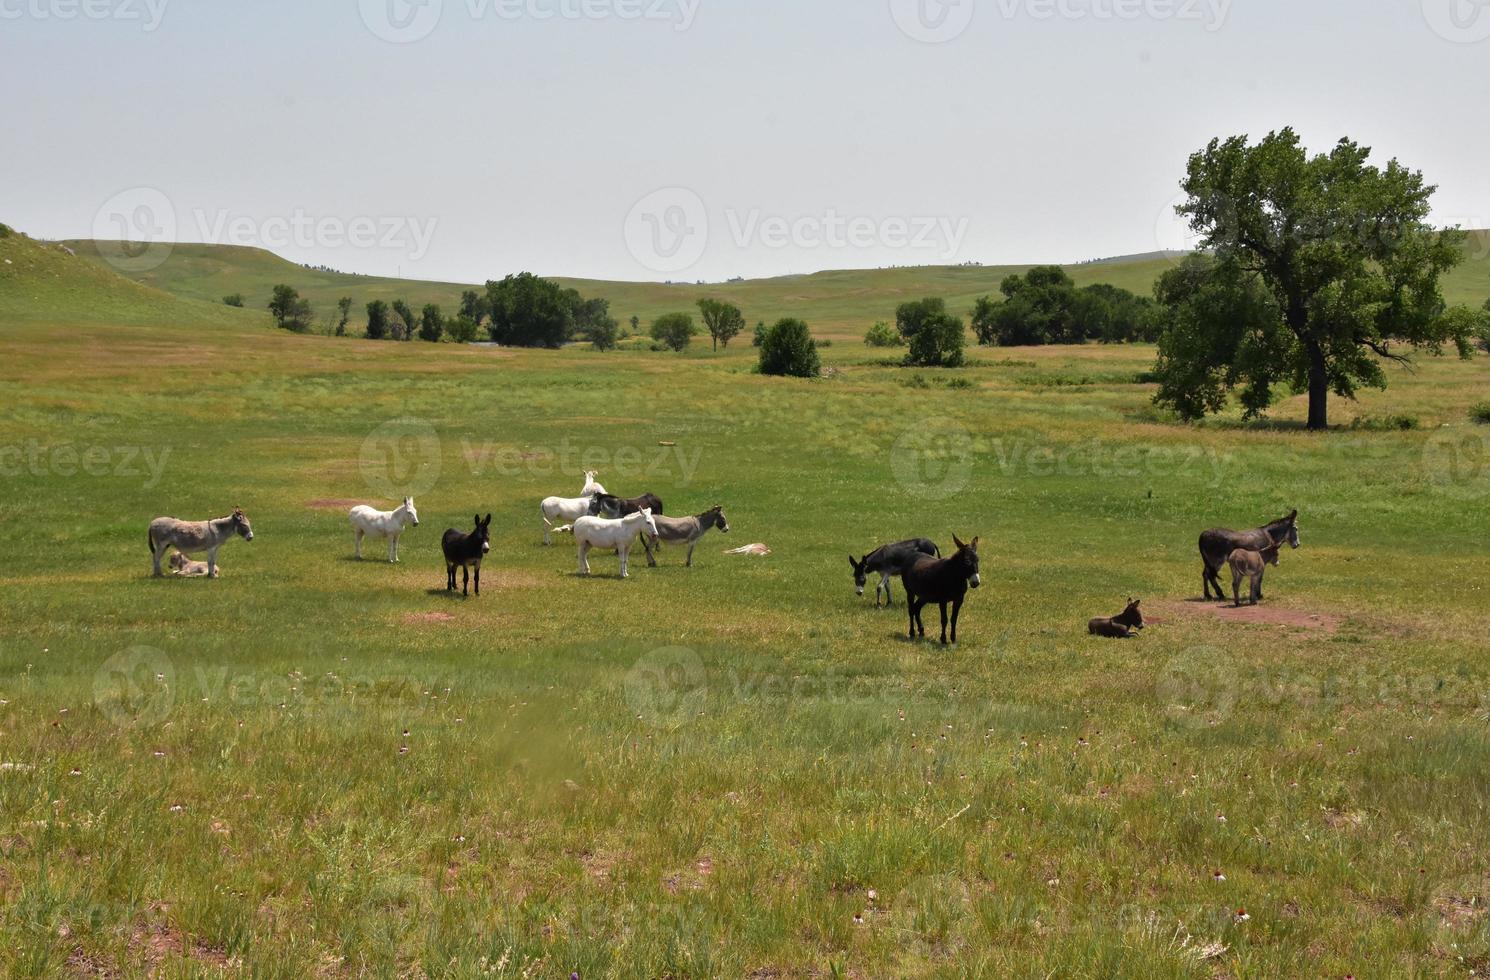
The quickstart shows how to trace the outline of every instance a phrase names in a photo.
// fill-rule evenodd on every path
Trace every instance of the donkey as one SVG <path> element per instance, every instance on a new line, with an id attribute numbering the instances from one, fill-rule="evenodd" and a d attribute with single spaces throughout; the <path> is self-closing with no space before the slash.
<path id="1" fill-rule="evenodd" d="M 957 552 L 949 558 L 939 559 L 923 555 L 906 567 L 901 574 L 910 620 L 910 638 L 925 637 L 924 625 L 921 620 L 921 610 L 928 601 L 939 603 L 942 625 L 941 644 L 947 645 L 948 603 L 952 603 L 951 626 L 951 642 L 955 645 L 957 622 L 968 588 L 978 589 L 981 584 L 979 570 L 978 537 L 966 544 L 953 535 Z"/>
<path id="2" fill-rule="evenodd" d="M 1110 618 L 1094 618 L 1089 623 L 1089 633 L 1096 636 L 1122 639 L 1135 638 L 1145 625 L 1140 608 L 1140 600 L 1130 598 L 1127 606 L 1121 614 Z"/>
<path id="3" fill-rule="evenodd" d="M 147 538 L 153 559 L 153 575 L 160 578 L 163 574 L 161 563 L 167 551 L 173 546 L 187 555 L 206 551 L 209 578 L 217 578 L 216 554 L 219 548 L 236 534 L 246 541 L 253 541 L 253 532 L 249 520 L 240 508 L 235 508 L 229 516 L 209 521 L 189 522 L 169 517 L 156 518 L 149 526 Z"/>
<path id="4" fill-rule="evenodd" d="M 659 532 L 650 509 L 644 509 L 621 519 L 607 519 L 595 517 L 584 517 L 575 522 L 572 530 L 577 542 L 578 552 L 578 574 L 588 576 L 591 572 L 588 560 L 588 553 L 594 548 L 617 551 L 620 561 L 620 578 L 629 578 L 629 554 L 638 534 L 643 533 L 656 537 Z"/>
<path id="5" fill-rule="evenodd" d="M 168 563 L 172 570 L 172 574 L 179 577 L 211 577 L 211 572 L 205 562 L 195 561 L 179 551 L 175 551 L 171 555 Z"/>
<path id="6" fill-rule="evenodd" d="M 636 498 L 622 498 L 602 492 L 599 497 L 603 505 L 609 510 L 614 510 L 617 516 L 623 518 L 647 508 L 651 510 L 654 516 L 664 514 L 663 502 L 655 494 L 646 493 Z"/>
<path id="7" fill-rule="evenodd" d="M 937 545 L 929 539 L 922 538 L 909 540 L 883 546 L 857 561 L 850 555 L 848 559 L 854 573 L 856 595 L 863 596 L 869 573 L 873 572 L 881 575 L 876 587 L 875 604 L 879 608 L 881 591 L 885 596 L 886 607 L 893 604 L 891 584 L 894 576 L 900 575 L 904 569 L 922 556 L 940 558 L 941 554 Z"/>
<path id="8" fill-rule="evenodd" d="M 686 566 L 691 568 L 693 555 L 697 542 L 710 530 L 716 527 L 723 533 L 729 533 L 730 528 L 721 506 L 716 506 L 696 517 L 680 518 L 670 518 L 654 514 L 653 520 L 657 531 L 657 539 L 663 542 L 687 543 L 688 547 Z M 650 567 L 657 567 L 651 539 L 643 536 L 642 540 Z"/>
<path id="9" fill-rule="evenodd" d="M 1210 600 L 1214 588 L 1214 598 L 1223 601 L 1227 598 L 1218 576 L 1219 571 L 1228 561 L 1231 554 L 1238 549 L 1260 552 L 1269 547 L 1286 543 L 1293 549 L 1301 547 L 1297 521 L 1299 511 L 1295 510 L 1287 516 L 1253 531 L 1239 532 L 1223 529 L 1206 530 L 1200 537 L 1199 546 L 1204 563 L 1203 584 L 1205 599 Z"/>
<path id="10" fill-rule="evenodd" d="M 361 548 L 364 535 L 388 539 L 388 562 L 398 563 L 398 542 L 405 528 L 411 525 L 418 528 L 419 521 L 413 498 L 405 497 L 401 506 L 392 512 L 379 511 L 370 506 L 364 505 L 354 507 L 349 514 L 354 533 L 354 546 L 356 558 L 362 560 Z"/>
<path id="11" fill-rule="evenodd" d="M 572 522 L 585 516 L 621 517 L 614 506 L 600 504 L 601 495 L 610 496 L 596 478 L 598 474 L 593 471 L 585 471 L 586 481 L 578 498 L 549 497 L 542 502 L 540 511 L 544 526 L 544 545 L 551 545 L 554 523 L 559 520 Z"/>
<path id="12" fill-rule="evenodd" d="M 475 528 L 471 533 L 463 533 L 453 528 L 446 531 L 442 539 L 442 546 L 447 569 L 447 580 L 446 591 L 455 591 L 455 570 L 458 565 L 462 570 L 462 596 L 468 596 L 472 569 L 474 569 L 475 595 L 480 596 L 480 571 L 483 558 L 490 552 L 490 536 L 489 532 L 492 515 L 488 514 L 484 520 L 478 515 L 474 518 Z"/>
<path id="13" fill-rule="evenodd" d="M 1274 544 L 1257 551 L 1239 548 L 1231 553 L 1227 560 L 1232 572 L 1234 602 L 1236 607 L 1242 606 L 1239 588 L 1241 580 L 1245 577 L 1250 579 L 1250 604 L 1257 605 L 1262 599 L 1262 583 L 1266 565 L 1279 565 L 1279 545 Z"/>

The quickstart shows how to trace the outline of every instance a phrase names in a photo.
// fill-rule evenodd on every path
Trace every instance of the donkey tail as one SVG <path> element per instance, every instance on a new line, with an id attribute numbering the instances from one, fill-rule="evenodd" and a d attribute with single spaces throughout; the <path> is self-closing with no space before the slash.
<path id="1" fill-rule="evenodd" d="M 151 554 L 154 555 L 156 549 L 155 547 L 155 543 L 152 531 L 147 530 L 147 545 Z"/>

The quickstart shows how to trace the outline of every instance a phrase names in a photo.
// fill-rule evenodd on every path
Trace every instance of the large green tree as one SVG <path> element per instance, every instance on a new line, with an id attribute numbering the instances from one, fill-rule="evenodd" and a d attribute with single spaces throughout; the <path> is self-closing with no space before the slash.
<path id="1" fill-rule="evenodd" d="M 929 296 L 923 300 L 901 304 L 897 310 L 896 327 L 909 344 L 905 362 L 909 366 L 958 367 L 964 363 L 964 326 L 961 319 L 947 312 L 944 299 Z"/>
<path id="2" fill-rule="evenodd" d="M 759 348 L 759 370 L 762 374 L 810 378 L 819 376 L 821 368 L 819 355 L 807 324 L 799 319 L 785 317 L 764 333 Z"/>
<path id="3" fill-rule="evenodd" d="M 721 346 L 727 347 L 729 342 L 745 328 L 745 319 L 741 310 L 733 304 L 723 301 L 710 298 L 701 298 L 698 303 L 705 326 L 713 341 L 713 347 L 716 351 Z"/>
<path id="4" fill-rule="evenodd" d="M 684 313 L 670 313 L 659 316 L 653 323 L 649 335 L 655 340 L 676 351 L 680 352 L 686 349 L 697 331 L 692 315 Z"/>
<path id="5" fill-rule="evenodd" d="M 551 281 L 525 272 L 487 283 L 487 298 L 490 310 L 489 332 L 494 343 L 510 346 L 559 348 L 569 339 L 574 325 L 574 301 L 565 289 Z"/>
<path id="6" fill-rule="evenodd" d="M 309 301 L 301 297 L 297 290 L 288 285 L 281 284 L 274 287 L 272 297 L 268 307 L 278 327 L 300 333 L 306 332 L 309 328 L 312 316 L 312 308 Z"/>
<path id="7" fill-rule="evenodd" d="M 1177 209 L 1200 236 L 1200 248 L 1215 257 L 1202 276 L 1194 265 L 1159 286 L 1160 296 L 1175 314 L 1159 345 L 1160 401 L 1189 416 L 1219 409 L 1232 386 L 1240 386 L 1244 407 L 1253 415 L 1269 404 L 1272 387 L 1281 382 L 1309 394 L 1308 427 L 1327 428 L 1329 394 L 1351 398 L 1361 385 L 1385 387 L 1382 359 L 1408 360 L 1402 349 L 1424 348 L 1438 354 L 1450 342 L 1466 355 L 1470 346 L 1461 318 L 1447 317 L 1438 279 L 1462 258 L 1461 232 L 1435 229 L 1427 223 L 1434 186 L 1393 159 L 1383 169 L 1369 164 L 1370 149 L 1342 139 L 1330 153 L 1310 156 L 1293 130 L 1283 129 L 1252 145 L 1245 136 L 1214 141 L 1191 157 L 1183 188 L 1189 199 Z M 1238 307 L 1217 307 L 1228 295 L 1238 300 Z"/>

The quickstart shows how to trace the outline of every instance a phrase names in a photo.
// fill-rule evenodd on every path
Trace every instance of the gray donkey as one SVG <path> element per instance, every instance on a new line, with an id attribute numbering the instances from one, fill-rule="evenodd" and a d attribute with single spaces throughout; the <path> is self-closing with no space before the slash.
<path id="1" fill-rule="evenodd" d="M 1211 599 L 1213 590 L 1216 599 L 1224 601 L 1227 597 L 1218 576 L 1220 569 L 1225 566 L 1232 553 L 1238 549 L 1260 552 L 1270 547 L 1287 544 L 1294 549 L 1301 547 L 1298 526 L 1298 511 L 1294 510 L 1287 516 L 1255 530 L 1240 532 L 1224 529 L 1207 530 L 1200 536 L 1199 549 L 1203 559 L 1203 587 L 1206 600 Z"/>
<path id="2" fill-rule="evenodd" d="M 172 545 L 185 554 L 207 553 L 208 578 L 217 578 L 216 554 L 219 548 L 236 534 L 248 541 L 253 541 L 253 534 L 249 520 L 240 508 L 235 508 L 231 515 L 214 520 L 194 522 L 183 521 L 170 517 L 160 517 L 150 523 L 148 533 L 148 542 L 153 558 L 153 574 L 158 577 L 163 576 L 161 561 Z"/>
<path id="3" fill-rule="evenodd" d="M 698 541 L 710 530 L 716 527 L 723 533 L 729 533 L 730 529 L 721 506 L 715 506 L 701 515 L 685 518 L 668 518 L 655 513 L 653 517 L 658 533 L 657 537 L 661 542 L 686 543 L 688 548 L 686 565 L 691 568 L 694 549 Z M 642 535 L 642 542 L 646 551 L 649 566 L 657 567 L 653 552 L 656 543 L 646 535 Z"/>
<path id="4" fill-rule="evenodd" d="M 922 538 L 909 540 L 883 546 L 857 561 L 849 555 L 849 562 L 854 571 L 856 595 L 863 596 L 869 573 L 873 572 L 881 575 L 876 587 L 876 607 L 879 607 L 881 591 L 885 596 L 886 605 L 893 604 L 891 585 L 893 577 L 899 575 L 923 556 L 940 558 L 941 554 L 937 545 L 929 539 Z"/>

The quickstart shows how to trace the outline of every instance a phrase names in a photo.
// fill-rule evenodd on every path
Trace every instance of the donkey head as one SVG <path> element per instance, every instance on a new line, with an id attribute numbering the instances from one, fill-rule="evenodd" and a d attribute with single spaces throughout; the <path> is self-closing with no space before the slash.
<path id="1" fill-rule="evenodd" d="M 480 550 L 483 555 L 490 552 L 490 535 L 489 530 L 492 516 L 490 512 L 483 521 L 479 514 L 474 517 L 475 527 L 471 538 L 480 543 Z"/>
<path id="2" fill-rule="evenodd" d="M 953 540 L 958 552 L 949 560 L 958 564 L 970 587 L 975 589 L 980 587 L 981 583 L 979 568 L 979 559 L 977 548 L 980 540 L 976 535 L 970 543 L 963 543 L 954 533 Z"/>
<path id="3" fill-rule="evenodd" d="M 232 515 L 232 525 L 235 531 L 247 541 L 252 541 L 254 537 L 250 522 L 244 513 L 241 508 L 235 507 Z"/>
<path id="4" fill-rule="evenodd" d="M 419 527 L 419 520 L 413 497 L 405 497 L 403 503 L 403 508 L 407 514 L 410 523 L 415 527 Z"/>
<path id="5" fill-rule="evenodd" d="M 1269 527 L 1269 533 L 1272 540 L 1279 544 L 1286 542 L 1293 549 L 1298 549 L 1301 543 L 1298 527 L 1298 512 L 1296 508 L 1286 517 L 1279 520 Z"/>
<path id="6" fill-rule="evenodd" d="M 619 519 L 621 515 L 622 504 L 618 497 L 602 492 L 594 495 L 590 498 L 589 516 L 610 519 Z"/>
<path id="7" fill-rule="evenodd" d="M 863 596 L 867 582 L 867 568 L 868 556 L 861 560 L 856 560 L 851 554 L 848 558 L 849 563 L 853 569 L 856 589 L 856 595 Z"/>
<path id="8" fill-rule="evenodd" d="M 714 516 L 716 527 L 723 533 L 729 533 L 730 529 L 725 515 L 721 506 L 716 505 L 711 511 Z"/>
<path id="9" fill-rule="evenodd" d="M 645 508 L 638 512 L 642 515 L 648 534 L 654 539 L 658 536 L 658 532 L 651 508 Z"/>
<path id="10" fill-rule="evenodd" d="M 1279 564 L 1281 543 L 1275 543 L 1270 546 L 1263 549 L 1260 553 L 1265 563 L 1277 567 Z M 1295 543 L 1293 547 L 1299 547 Z"/>
<path id="11" fill-rule="evenodd" d="M 1122 614 L 1114 618 L 1114 622 L 1140 630 L 1144 629 L 1145 625 L 1142 613 L 1140 608 L 1141 600 L 1130 598 L 1127 606 Z"/>

